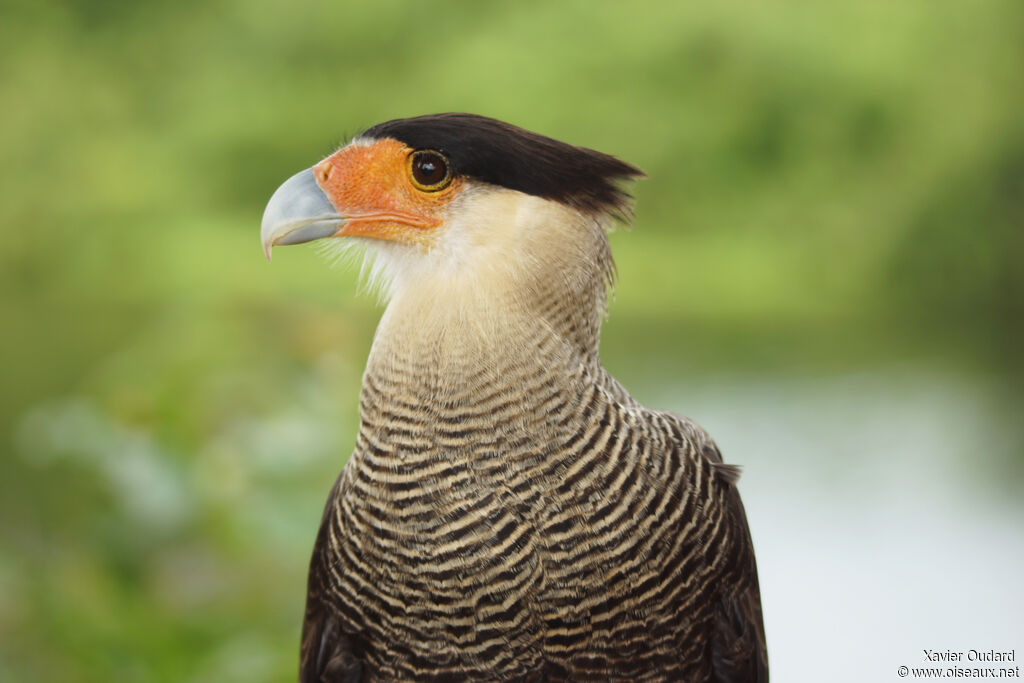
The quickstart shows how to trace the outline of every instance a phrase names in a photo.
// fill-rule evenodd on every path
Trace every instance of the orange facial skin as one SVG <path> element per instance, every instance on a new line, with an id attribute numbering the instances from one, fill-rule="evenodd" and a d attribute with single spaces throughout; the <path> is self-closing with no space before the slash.
<path id="1" fill-rule="evenodd" d="M 397 140 L 385 139 L 364 145 L 358 143 L 344 147 L 312 167 L 317 182 L 335 208 L 347 220 L 335 236 L 360 236 L 405 243 L 428 245 L 434 229 L 442 225 L 446 209 L 465 181 L 456 176 L 445 188 L 435 191 L 424 191 L 415 186 L 410 176 L 409 159 L 414 150 Z"/>

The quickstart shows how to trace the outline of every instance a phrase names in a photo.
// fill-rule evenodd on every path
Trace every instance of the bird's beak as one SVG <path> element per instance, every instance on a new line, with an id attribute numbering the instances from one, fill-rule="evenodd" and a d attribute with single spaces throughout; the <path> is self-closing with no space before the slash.
<path id="1" fill-rule="evenodd" d="M 261 226 L 261 239 L 264 252 L 269 262 L 273 246 L 297 244 L 337 235 L 345 225 L 345 218 L 340 215 L 318 184 L 312 168 L 296 173 L 281 185 L 270 198 L 263 215 Z"/>

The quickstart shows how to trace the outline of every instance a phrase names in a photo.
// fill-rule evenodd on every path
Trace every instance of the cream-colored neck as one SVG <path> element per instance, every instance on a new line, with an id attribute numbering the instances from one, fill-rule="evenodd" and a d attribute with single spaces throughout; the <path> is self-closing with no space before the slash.
<path id="1" fill-rule="evenodd" d="M 428 250 L 382 247 L 378 262 L 390 299 L 376 336 L 369 364 L 389 363 L 399 356 L 415 363 L 456 364 L 465 371 L 503 357 L 516 358 L 515 362 L 546 362 L 536 356 L 536 347 L 557 342 L 574 363 L 596 364 L 599 334 L 612 264 L 603 222 L 558 203 L 503 189 L 481 188 L 465 193 L 462 206 L 452 213 L 460 218 L 449 223 Z"/>

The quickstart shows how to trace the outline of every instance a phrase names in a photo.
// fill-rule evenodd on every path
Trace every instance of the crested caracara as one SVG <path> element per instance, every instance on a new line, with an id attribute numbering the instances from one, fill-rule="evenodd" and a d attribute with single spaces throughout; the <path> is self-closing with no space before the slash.
<path id="1" fill-rule="evenodd" d="M 372 127 L 330 156 L 288 180 L 272 196 L 262 221 L 261 239 L 268 258 L 273 246 L 323 239 L 331 246 L 362 245 L 388 303 L 374 338 L 361 388 L 359 430 L 354 450 L 328 498 L 312 556 L 301 648 L 301 681 L 566 680 L 762 682 L 769 678 L 755 559 L 737 485 L 738 468 L 725 464 L 709 434 L 685 417 L 644 407 L 601 367 L 597 343 L 614 270 L 606 230 L 630 210 L 622 184 L 641 172 L 609 155 L 554 140 L 496 120 L 468 114 L 445 114 L 390 121 Z"/>

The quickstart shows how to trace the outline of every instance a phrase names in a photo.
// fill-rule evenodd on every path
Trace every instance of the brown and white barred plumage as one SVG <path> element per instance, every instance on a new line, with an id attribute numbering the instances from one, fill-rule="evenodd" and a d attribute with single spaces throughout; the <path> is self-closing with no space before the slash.
<path id="1" fill-rule="evenodd" d="M 724 464 L 710 436 L 686 418 L 642 407 L 599 365 L 598 338 L 612 265 L 606 234 L 607 212 L 508 189 L 489 182 L 466 187 L 441 243 L 414 256 L 399 245 L 376 244 L 391 298 L 374 341 L 360 396 L 361 424 L 354 452 L 329 497 L 312 559 L 302 647 L 302 681 L 568 680 L 756 682 L 768 678 L 755 560 L 733 468 Z"/>

